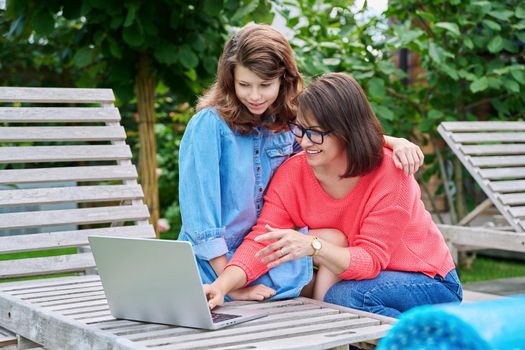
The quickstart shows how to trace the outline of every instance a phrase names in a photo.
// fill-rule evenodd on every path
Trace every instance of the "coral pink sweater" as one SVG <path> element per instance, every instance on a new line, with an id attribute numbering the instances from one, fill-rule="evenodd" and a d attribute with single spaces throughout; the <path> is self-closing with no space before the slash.
<path id="1" fill-rule="evenodd" d="M 342 199 L 334 199 L 324 191 L 307 162 L 304 152 L 289 159 L 278 169 L 271 182 L 266 195 L 264 207 L 256 224 L 232 257 L 228 266 L 234 265 L 244 269 L 249 283 L 268 271 L 268 267 L 253 255 L 270 242 L 257 243 L 252 239 L 262 233 L 266 233 L 265 227 L 266 223 L 275 228 L 293 228 L 306 226 L 310 229 L 325 228 L 335 228 L 346 234 L 349 244 L 351 259 L 349 266 L 338 276 L 343 279 L 353 279 L 357 280 L 374 278 L 380 271 L 389 270 L 420 272 L 433 278 L 437 274 L 444 276 L 455 267 L 449 251 L 442 236 L 420 198 L 420 188 L 413 176 L 405 176 L 401 170 L 395 168 L 392 158 L 392 151 L 384 148 L 385 155 L 381 166 L 367 175 L 361 177 L 355 187 Z"/>

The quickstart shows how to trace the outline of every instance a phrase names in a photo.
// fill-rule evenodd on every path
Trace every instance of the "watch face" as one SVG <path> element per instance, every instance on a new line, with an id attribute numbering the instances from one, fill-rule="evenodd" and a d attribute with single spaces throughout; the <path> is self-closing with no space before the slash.
<path id="1" fill-rule="evenodd" d="M 316 239 L 312 241 L 312 245 L 314 249 L 319 250 L 321 247 L 321 242 L 317 239 Z"/>

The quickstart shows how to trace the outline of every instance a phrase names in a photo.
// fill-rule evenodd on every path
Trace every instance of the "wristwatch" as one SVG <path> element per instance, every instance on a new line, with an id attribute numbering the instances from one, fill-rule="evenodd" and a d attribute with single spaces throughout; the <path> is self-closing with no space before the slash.
<path id="1" fill-rule="evenodd" d="M 321 249 L 322 247 L 322 243 L 320 239 L 316 236 L 313 236 L 313 240 L 311 241 L 311 245 L 314 251 L 312 255 L 312 256 L 316 256 Z"/>

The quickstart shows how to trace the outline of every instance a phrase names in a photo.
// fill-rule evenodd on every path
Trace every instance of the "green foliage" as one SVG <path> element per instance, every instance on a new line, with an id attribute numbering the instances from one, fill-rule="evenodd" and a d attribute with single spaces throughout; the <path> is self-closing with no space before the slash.
<path id="1" fill-rule="evenodd" d="M 366 7 L 358 11 L 352 11 L 351 6 L 353 2 L 343 1 L 320 1 L 298 0 L 285 2 L 279 10 L 287 21 L 289 27 L 293 29 L 294 36 L 291 42 L 294 48 L 300 70 L 306 77 L 307 81 L 313 76 L 332 71 L 348 71 L 365 89 L 372 106 L 387 134 L 402 135 L 406 137 L 414 132 L 406 118 L 413 114 L 409 105 L 401 103 L 396 95 L 398 91 L 405 91 L 403 80 L 406 76 L 405 72 L 397 68 L 393 60 L 395 52 L 388 50 L 388 41 L 384 34 L 387 25 L 383 19 L 367 16 Z"/>
<path id="2" fill-rule="evenodd" d="M 111 86 L 116 92 L 118 97 L 125 101 L 131 100 L 134 95 L 134 82 L 137 71 L 137 56 L 145 52 L 151 57 L 151 72 L 157 81 L 162 81 L 179 100 L 190 101 L 206 86 L 210 84 L 222 46 L 227 36 L 229 26 L 238 26 L 254 19 L 269 23 L 274 18 L 270 11 L 270 3 L 266 0 L 166 0 L 149 1 L 141 0 L 129 0 L 125 2 L 114 0 L 88 0 L 81 2 L 61 0 L 38 1 L 10 0 L 7 11 L 11 24 L 8 36 L 19 44 L 38 38 L 49 38 L 54 36 L 56 31 L 70 31 L 70 38 L 67 42 L 72 54 L 62 58 L 60 63 L 67 66 L 73 65 L 83 73 L 81 78 L 74 81 L 80 86 Z M 64 27 L 68 20 L 75 20 L 77 26 Z"/>

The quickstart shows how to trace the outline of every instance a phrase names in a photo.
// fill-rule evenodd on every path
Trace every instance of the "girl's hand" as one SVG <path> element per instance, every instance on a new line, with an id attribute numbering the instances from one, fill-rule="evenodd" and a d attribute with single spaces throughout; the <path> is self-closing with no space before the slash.
<path id="1" fill-rule="evenodd" d="M 405 175 L 410 175 L 415 173 L 424 163 L 424 157 L 423 153 L 419 147 L 415 144 L 405 139 L 399 138 L 392 144 L 392 148 L 394 157 L 394 163 L 397 168 L 403 170 Z"/>
<path id="2" fill-rule="evenodd" d="M 312 236 L 303 234 L 291 229 L 276 229 L 266 225 L 265 227 L 268 233 L 260 235 L 255 238 L 255 241 L 259 242 L 267 240 L 276 240 L 255 254 L 255 257 L 262 257 L 261 261 L 264 263 L 268 263 L 267 267 L 271 268 L 275 267 L 285 262 L 298 259 L 308 255 L 312 255 L 313 251 L 311 244 Z"/>
<path id="3" fill-rule="evenodd" d="M 232 299 L 236 300 L 251 301 L 251 300 L 260 301 L 267 299 L 275 295 L 275 290 L 266 286 L 262 284 L 257 285 L 245 287 L 229 292 L 228 294 Z"/>

